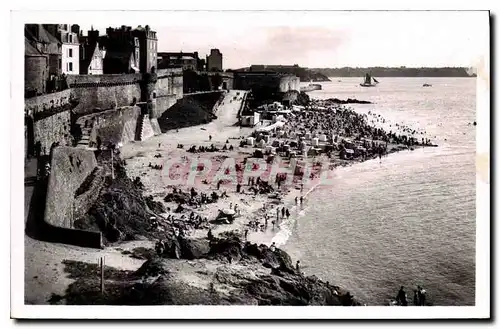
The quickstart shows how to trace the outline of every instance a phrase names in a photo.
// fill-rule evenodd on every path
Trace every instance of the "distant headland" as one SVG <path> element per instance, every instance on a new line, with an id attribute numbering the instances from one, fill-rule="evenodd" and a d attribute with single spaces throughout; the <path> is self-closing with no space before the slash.
<path id="1" fill-rule="evenodd" d="M 471 68 L 461 67 L 422 67 L 418 68 L 414 67 L 362 67 L 322 68 L 313 68 L 301 67 L 297 64 L 293 65 L 252 65 L 248 67 L 235 70 L 236 71 L 271 71 L 296 75 L 304 82 L 312 81 L 315 82 L 330 81 L 329 77 L 362 77 L 367 73 L 377 77 L 476 77 L 476 73 Z"/>
<path id="2" fill-rule="evenodd" d="M 329 77 L 363 77 L 366 73 L 370 73 L 372 76 L 381 77 L 475 77 L 476 75 L 470 68 L 460 67 L 423 67 L 419 68 L 411 67 L 370 67 L 360 68 L 345 67 L 341 68 L 315 68 L 307 69 L 313 72 L 316 72 Z"/>

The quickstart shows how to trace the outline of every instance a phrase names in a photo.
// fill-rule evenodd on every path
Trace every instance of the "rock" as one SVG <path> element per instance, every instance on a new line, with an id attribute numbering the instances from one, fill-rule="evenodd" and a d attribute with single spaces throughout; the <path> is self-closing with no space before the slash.
<path id="1" fill-rule="evenodd" d="M 134 274 L 139 277 L 145 277 L 162 275 L 170 273 L 167 271 L 165 264 L 159 257 L 155 257 L 151 259 L 146 261 Z"/>
<path id="2" fill-rule="evenodd" d="M 181 258 L 185 259 L 189 259 L 191 260 L 205 257 L 210 251 L 209 241 L 205 239 L 196 239 L 198 240 L 190 239 L 180 238 L 178 239 L 180 246 L 181 254 Z"/>
<path id="3" fill-rule="evenodd" d="M 294 273 L 294 268 L 290 256 L 285 252 L 277 248 L 273 251 L 267 246 L 263 244 L 259 246 L 247 242 L 245 245 L 244 252 L 250 256 L 255 257 L 260 260 L 265 267 L 270 268 L 278 269 L 285 272 Z"/>
<path id="4" fill-rule="evenodd" d="M 211 241 L 210 246 L 210 250 L 208 255 L 213 258 L 224 260 L 230 259 L 231 260 L 240 260 L 243 256 L 242 243 L 239 237 L 234 236 L 229 238 L 221 239 L 215 239 Z"/>

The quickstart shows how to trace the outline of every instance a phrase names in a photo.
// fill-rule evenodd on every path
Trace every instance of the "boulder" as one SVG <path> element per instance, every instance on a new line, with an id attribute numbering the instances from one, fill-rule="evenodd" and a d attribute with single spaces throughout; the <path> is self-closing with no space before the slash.
<path id="1" fill-rule="evenodd" d="M 144 262 L 144 263 L 135 273 L 136 276 L 141 277 L 146 277 L 162 275 L 167 274 L 169 273 L 164 263 L 160 257 L 154 257 Z"/>
<path id="2" fill-rule="evenodd" d="M 205 257 L 209 253 L 210 249 L 209 242 L 207 239 L 193 239 L 179 238 L 178 241 L 180 246 L 181 256 L 182 259 L 189 259 L 191 260 Z"/>

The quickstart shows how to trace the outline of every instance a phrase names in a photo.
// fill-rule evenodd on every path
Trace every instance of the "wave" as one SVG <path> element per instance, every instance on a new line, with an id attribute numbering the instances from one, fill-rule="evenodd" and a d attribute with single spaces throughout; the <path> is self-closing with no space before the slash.
<path id="1" fill-rule="evenodd" d="M 288 240 L 291 236 L 293 232 L 300 217 L 304 217 L 309 207 L 307 206 L 308 202 L 306 198 L 313 191 L 322 184 L 318 181 L 313 184 L 313 186 L 303 195 L 306 207 L 303 207 L 303 204 L 299 205 L 294 204 L 290 208 L 291 212 L 291 216 L 287 219 L 283 219 L 279 226 L 279 231 L 272 237 L 271 243 L 275 243 L 276 246 L 283 246 Z M 292 213 L 296 212 L 295 217 Z M 301 209 L 298 209 L 300 205 Z M 286 206 L 286 204 L 283 205 Z"/>

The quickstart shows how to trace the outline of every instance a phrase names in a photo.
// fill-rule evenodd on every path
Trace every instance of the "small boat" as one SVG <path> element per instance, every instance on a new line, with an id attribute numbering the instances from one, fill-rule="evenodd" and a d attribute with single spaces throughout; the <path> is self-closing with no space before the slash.
<path id="1" fill-rule="evenodd" d="M 370 74 L 367 73 L 365 76 L 365 80 L 364 83 L 361 83 L 360 86 L 365 87 L 373 87 L 377 85 L 379 83 L 376 79 L 371 77 Z M 372 80 L 373 78 L 373 82 L 372 84 Z"/>
<path id="2" fill-rule="evenodd" d="M 423 83 L 423 87 L 432 87 L 432 84 L 429 84 L 425 83 L 424 85 Z"/>

